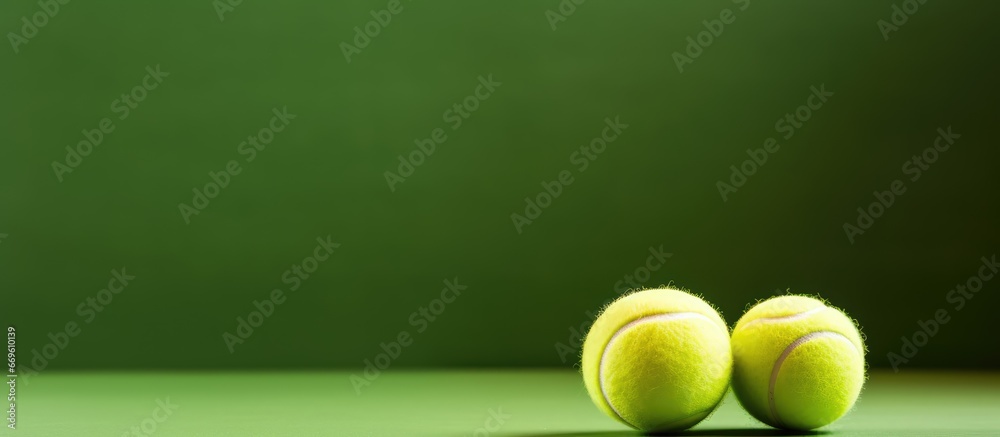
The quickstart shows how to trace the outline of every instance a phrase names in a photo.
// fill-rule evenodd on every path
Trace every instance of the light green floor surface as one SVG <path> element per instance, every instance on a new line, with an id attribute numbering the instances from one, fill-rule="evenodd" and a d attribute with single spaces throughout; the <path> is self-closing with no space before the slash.
<path id="1" fill-rule="evenodd" d="M 590 403 L 579 375 L 571 371 L 463 371 L 385 372 L 357 393 L 347 372 L 275 373 L 43 373 L 18 384 L 18 429 L 0 431 L 3 436 L 73 437 L 138 435 L 163 436 L 357 436 L 596 437 L 636 435 L 630 430 L 603 415 Z M 1000 436 L 1000 374 L 966 373 L 874 373 L 854 411 L 819 434 L 850 436 Z M 693 429 L 688 435 L 776 435 L 772 430 L 749 417 L 730 394 L 716 413 Z"/>

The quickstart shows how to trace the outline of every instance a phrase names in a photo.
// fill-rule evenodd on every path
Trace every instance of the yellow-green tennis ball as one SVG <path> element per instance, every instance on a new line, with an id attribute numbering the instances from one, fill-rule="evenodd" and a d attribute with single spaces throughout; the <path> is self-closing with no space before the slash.
<path id="1" fill-rule="evenodd" d="M 582 369 L 586 387 L 594 403 L 609 416 L 637 429 L 645 431 L 669 431 L 689 428 L 707 417 L 720 402 L 728 388 L 732 370 L 732 360 L 728 329 L 723 319 L 713 308 L 699 297 L 675 289 L 650 289 L 627 295 L 610 304 L 592 325 L 583 346 Z"/>
<path id="2" fill-rule="evenodd" d="M 814 298 L 790 295 L 771 298 L 750 308 L 737 323 L 732 335 L 734 365 L 733 388 L 741 405 L 758 420 L 778 428 L 801 430 L 815 429 L 834 422 L 852 408 L 861 391 L 865 378 L 865 344 L 855 324 L 845 313 Z"/>

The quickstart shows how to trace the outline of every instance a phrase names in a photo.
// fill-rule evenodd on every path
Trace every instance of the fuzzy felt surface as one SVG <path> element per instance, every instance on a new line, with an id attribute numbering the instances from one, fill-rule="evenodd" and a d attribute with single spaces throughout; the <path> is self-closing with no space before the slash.
<path id="1" fill-rule="evenodd" d="M 586 387 L 594 403 L 609 416 L 637 429 L 665 431 L 689 428 L 709 415 L 726 393 L 732 370 L 732 360 L 728 331 L 722 318 L 711 306 L 696 296 L 679 290 L 654 288 L 627 295 L 610 304 L 596 320 L 588 334 L 583 347 L 582 368 Z"/>
<path id="2" fill-rule="evenodd" d="M 865 348 L 862 337 L 853 320 L 840 310 L 817 299 L 805 296 L 781 296 L 764 301 L 750 309 L 738 322 L 732 334 L 732 343 L 734 364 L 733 389 L 741 404 L 757 419 L 774 427 L 800 430 L 815 429 L 832 423 L 850 410 L 858 398 L 865 380 Z"/>

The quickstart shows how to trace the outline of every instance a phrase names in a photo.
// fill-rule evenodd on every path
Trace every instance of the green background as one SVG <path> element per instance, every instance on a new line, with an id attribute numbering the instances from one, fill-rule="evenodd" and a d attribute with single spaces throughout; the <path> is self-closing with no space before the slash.
<path id="1" fill-rule="evenodd" d="M 0 323 L 17 325 L 22 365 L 68 322 L 81 323 L 81 330 L 47 369 L 360 368 L 403 330 L 414 336 L 393 367 L 572 366 L 555 348 L 615 294 L 615 283 L 644 264 L 651 246 L 673 254 L 643 285 L 675 284 L 706 296 L 732 325 L 750 302 L 786 291 L 820 294 L 858 320 L 866 332 L 870 365 L 877 367 L 940 308 L 953 317 L 905 367 L 995 368 L 1000 354 L 991 344 L 993 310 L 1000 303 L 995 282 L 988 282 L 971 304 L 956 312 L 945 296 L 1000 248 L 996 126 L 998 121 L 997 3 L 928 1 L 886 42 L 875 22 L 890 19 L 892 1 L 752 2 L 746 10 L 731 2 L 585 2 L 553 30 L 544 14 L 559 2 L 411 2 L 348 64 L 339 48 L 387 2 L 245 2 L 220 19 L 209 0 L 160 2 L 79 1 L 66 4 L 19 52 L 0 46 Z M 950 126 L 962 137 L 852 245 L 841 228 L 901 174 L 903 163 L 932 144 L 938 128 Z M 275 288 L 284 288 L 282 272 L 312 253 L 316 238 L 328 235 L 342 246 L 232 354 L 221 337 Z M 170 75 L 61 183 L 51 167 L 103 117 L 115 117 L 109 106 L 157 64 Z M 724 203 L 715 185 L 775 132 L 775 121 L 805 103 L 813 85 L 835 93 L 745 184 Z M 436 128 L 445 128 L 449 139 L 392 192 L 383 175 Z M 520 234 L 510 217 L 563 170 L 572 170 L 576 180 Z M 234 158 L 244 170 L 187 225 L 177 208 Z M 571 154 L 600 133 L 606 117 L 618 117 L 629 126 L 583 173 L 570 163 Z M 240 142 L 266 125 L 276 106 L 298 116 L 249 164 L 236 150 Z M 681 73 L 672 57 L 727 7 L 737 18 Z M 503 83 L 457 131 L 441 118 L 446 110 L 474 92 L 481 74 Z M 136 278 L 89 324 L 75 310 L 123 267 Z M 419 334 L 409 316 L 439 296 L 444 278 L 455 278 L 468 289 Z M 19 0 L 0 4 L 0 32 L 20 32 L 22 17 L 40 10 L 36 2 Z"/>

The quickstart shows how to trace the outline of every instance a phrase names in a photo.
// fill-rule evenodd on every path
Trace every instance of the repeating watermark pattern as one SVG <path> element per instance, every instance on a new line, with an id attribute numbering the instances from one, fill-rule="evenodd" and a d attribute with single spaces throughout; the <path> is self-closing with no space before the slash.
<path id="1" fill-rule="evenodd" d="M 900 365 L 906 364 L 917 355 L 919 349 L 927 345 L 931 339 L 939 333 L 941 327 L 949 322 L 952 316 L 946 307 L 941 307 L 934 312 L 931 318 L 917 321 L 918 329 L 909 336 L 902 336 L 899 352 L 891 351 L 887 353 L 887 358 L 894 371 L 898 373 Z M 954 287 L 945 294 L 945 299 L 952 307 L 954 311 L 961 311 L 983 288 L 985 283 L 993 279 L 1000 270 L 1000 262 L 997 261 L 995 253 L 989 259 L 985 256 L 980 258 L 980 265 L 976 273 Z"/>
<path id="2" fill-rule="evenodd" d="M 156 406 L 148 417 L 143 419 L 136 425 L 131 426 L 128 430 L 121 434 L 121 437 L 144 437 L 154 435 L 161 424 L 167 421 L 179 408 L 179 406 L 171 402 L 169 397 L 162 399 L 155 399 Z"/>
<path id="3" fill-rule="evenodd" d="M 372 9 L 370 12 L 372 19 L 363 25 L 354 27 L 355 34 L 352 41 L 353 45 L 346 41 L 340 42 L 340 48 L 348 64 L 352 62 L 352 57 L 360 54 L 363 49 L 367 48 L 374 38 L 376 38 L 391 23 L 393 16 L 403 11 L 403 6 L 400 0 L 389 0 L 385 9 L 378 10 Z"/>
<path id="4" fill-rule="evenodd" d="M 437 297 L 431 300 L 426 306 L 422 306 L 410 314 L 408 321 L 409 325 L 416 329 L 414 334 L 408 329 L 402 330 L 387 343 L 383 342 L 379 344 L 380 351 L 372 358 L 363 360 L 364 368 L 361 375 L 351 374 L 349 380 L 357 395 L 361 394 L 363 387 L 369 386 L 397 359 L 401 356 L 403 349 L 412 345 L 416 334 L 421 334 L 427 330 L 431 323 L 437 320 L 449 305 L 453 303 L 467 290 L 467 286 L 459 284 L 457 276 L 453 279 L 444 279 L 444 286 Z"/>
<path id="5" fill-rule="evenodd" d="M 487 410 L 488 415 L 482 426 L 474 430 L 471 437 L 487 437 L 500 431 L 505 424 L 512 418 L 512 415 L 504 413 L 501 406 L 494 409 L 491 408 Z"/>
<path id="6" fill-rule="evenodd" d="M 546 10 L 544 15 L 553 31 L 557 30 L 557 24 L 566 21 L 568 17 L 575 13 L 577 9 L 577 6 L 584 4 L 586 0 L 561 0 L 559 3 L 556 11 L 550 10 Z"/>
<path id="7" fill-rule="evenodd" d="M 71 339 L 80 335 L 82 331 L 81 323 L 71 320 L 61 329 L 55 333 L 49 332 L 46 337 L 50 340 L 39 349 L 31 349 L 32 358 L 29 364 L 21 363 L 19 367 L 22 371 L 23 376 L 22 381 L 28 385 L 29 378 L 41 372 L 67 348 Z M 76 313 L 82 320 L 83 325 L 91 324 L 99 314 L 106 310 L 114 300 L 115 296 L 122 293 L 135 277 L 126 273 L 126 267 L 120 269 L 111 269 L 111 276 L 106 287 L 96 292 L 93 296 L 89 296 L 78 304 L 76 308 Z"/>
<path id="8" fill-rule="evenodd" d="M 895 4 L 891 6 L 892 12 L 889 17 L 889 21 L 882 19 L 878 20 L 876 24 L 885 41 L 888 41 L 891 32 L 899 31 L 899 28 L 906 24 L 911 16 L 915 14 L 919 9 L 920 5 L 925 4 L 927 0 L 904 0 L 901 7 Z"/>
<path id="9" fill-rule="evenodd" d="M 767 137 L 760 148 L 745 150 L 748 157 L 738 167 L 734 164 L 729 167 L 731 171 L 728 183 L 722 180 L 717 181 L 716 186 L 723 201 L 728 201 L 729 195 L 735 193 L 747 183 L 749 177 L 754 175 L 762 167 L 766 164 L 770 156 L 780 150 L 781 146 L 774 137 Z M 797 130 L 803 127 L 806 122 L 812 118 L 813 114 L 824 106 L 827 101 L 835 93 L 825 90 L 825 83 L 817 87 L 812 85 L 805 104 L 801 105 L 791 112 L 786 114 L 775 122 L 774 126 L 775 132 L 784 133 L 782 137 L 786 141 L 792 138 Z"/>
<path id="10" fill-rule="evenodd" d="M 7 354 L 6 375 L 6 383 L 8 387 L 6 399 L 8 403 L 8 408 L 5 415 L 5 420 L 9 429 L 16 429 L 17 423 L 17 376 L 16 367 L 17 357 L 16 328 L 13 326 L 8 326 L 7 333 L 7 343 L 6 348 Z"/>
<path id="11" fill-rule="evenodd" d="M 732 9 L 726 8 L 719 13 L 718 19 L 707 20 L 703 20 L 702 23 L 705 29 L 697 33 L 694 37 L 690 36 L 686 38 L 687 43 L 683 53 L 677 51 L 673 52 L 672 57 L 679 72 L 683 74 L 685 65 L 693 64 L 715 40 L 723 34 L 726 25 L 732 24 L 736 19 L 735 13 Z M 750 0 L 732 0 L 734 3 L 739 5 L 739 11 L 745 11 L 750 5 Z"/>
<path id="12" fill-rule="evenodd" d="M 236 345 L 242 344 L 275 313 L 277 307 L 287 301 L 285 290 L 275 287 L 263 301 L 252 300 L 252 305 L 255 309 L 250 311 L 245 318 L 241 316 L 236 318 L 235 335 L 227 331 L 222 334 L 222 339 L 230 354 L 234 353 Z M 326 261 L 341 244 L 332 242 L 332 235 L 316 238 L 317 243 L 312 252 L 312 256 L 307 256 L 284 271 L 281 277 L 282 283 L 289 286 L 288 291 L 293 292 L 297 291 L 310 276 L 317 271 L 321 263 Z"/>
<path id="13" fill-rule="evenodd" d="M 646 258 L 645 263 L 634 269 L 632 273 L 624 275 L 622 279 L 615 282 L 613 288 L 616 296 L 606 300 L 599 307 L 604 308 L 614 300 L 632 290 L 640 289 L 644 283 L 650 279 L 651 273 L 660 270 L 666 262 L 674 254 L 665 252 L 662 244 L 657 247 L 651 245 L 648 249 L 649 254 Z M 577 326 L 568 327 L 569 335 L 566 342 L 555 342 L 554 348 L 562 363 L 566 364 L 569 357 L 577 357 L 583 344 L 586 333 L 598 316 L 599 312 L 588 310 L 584 312 L 585 320 Z"/>
<path id="14" fill-rule="evenodd" d="M 651 246 L 648 249 L 649 254 L 646 258 L 645 263 L 634 269 L 632 273 L 626 275 L 614 284 L 614 290 L 619 296 L 631 289 L 638 289 L 651 278 L 651 272 L 658 271 L 673 254 L 665 252 L 662 244 L 657 247 Z"/>
<path id="15" fill-rule="evenodd" d="M 225 14 L 235 11 L 235 8 L 243 3 L 243 0 L 214 0 L 212 3 L 213 8 L 216 13 L 218 17 L 220 22 L 224 22 L 225 18 Z"/>
<path id="16" fill-rule="evenodd" d="M 39 0 L 37 3 L 40 9 L 30 16 L 21 16 L 21 24 L 20 33 L 9 32 L 7 35 L 8 39 L 16 55 L 20 52 L 20 46 L 29 43 L 31 39 L 37 36 L 40 30 L 46 26 L 60 11 L 62 6 L 68 4 L 71 0 Z"/>
<path id="17" fill-rule="evenodd" d="M 52 161 L 51 166 L 59 183 L 64 180 L 64 175 L 70 173 L 82 164 L 84 158 L 90 155 L 96 148 L 102 144 L 106 136 L 112 133 L 116 127 L 115 122 L 109 117 L 104 117 L 97 122 L 97 127 L 93 129 L 82 129 L 83 138 L 74 146 L 65 146 L 66 154 L 63 161 Z M 145 66 L 146 73 L 140 83 L 130 89 L 128 93 L 121 94 L 119 98 L 111 102 L 110 109 L 117 117 L 119 121 L 125 120 L 148 96 L 149 92 L 156 89 L 170 73 L 161 71 L 159 63 L 155 67 Z"/>
<path id="18" fill-rule="evenodd" d="M 524 227 L 531 224 L 540 217 L 541 213 L 553 203 L 563 192 L 565 188 L 576 181 L 571 169 L 565 169 L 557 173 L 556 180 L 540 182 L 542 189 L 536 195 L 524 198 L 525 205 L 523 213 L 513 212 L 510 217 L 517 233 L 521 235 Z M 575 167 L 578 174 L 585 172 L 596 159 L 606 150 L 608 145 L 615 142 L 629 125 L 622 123 L 616 114 L 613 120 L 609 117 L 605 118 L 605 126 L 599 135 L 575 150 L 570 154 L 568 159 L 571 165 Z"/>
<path id="19" fill-rule="evenodd" d="M 192 215 L 198 215 L 209 206 L 210 202 L 218 196 L 229 184 L 234 177 L 242 173 L 243 169 L 239 161 L 234 159 L 227 162 L 221 171 L 208 171 L 209 181 L 201 188 L 192 188 L 193 195 L 190 205 L 182 202 L 178 204 L 178 209 L 185 224 L 190 224 Z M 283 131 L 297 116 L 288 112 L 287 107 L 280 109 L 276 107 L 272 109 L 273 115 L 266 126 L 262 128 L 255 134 L 248 137 L 237 145 L 236 150 L 238 154 L 242 155 L 245 163 L 250 163 L 274 140 L 275 134 Z"/>
<path id="20" fill-rule="evenodd" d="M 407 154 L 397 156 L 398 164 L 395 172 L 389 170 L 384 172 L 383 175 L 391 192 L 396 191 L 396 185 L 405 181 L 412 176 L 416 169 L 425 163 L 428 158 L 434 154 L 438 146 L 447 141 L 448 136 L 444 128 L 434 128 L 428 138 L 419 138 L 414 140 L 415 148 Z M 457 131 L 480 107 L 483 102 L 489 99 L 502 83 L 494 80 L 492 74 L 478 76 L 478 83 L 473 92 L 442 113 L 442 120 L 449 125 L 452 132 Z"/>
<path id="21" fill-rule="evenodd" d="M 881 192 L 877 190 L 873 192 L 874 200 L 866 207 L 857 207 L 858 214 L 854 223 L 845 222 L 842 227 L 849 242 L 853 245 L 857 237 L 862 235 L 874 225 L 876 219 L 880 218 L 895 202 L 898 196 L 903 195 L 907 189 L 906 182 L 902 179 L 895 179 L 889 185 L 889 189 Z M 908 178 L 911 183 L 920 179 L 925 171 L 938 160 L 941 154 L 949 149 L 961 135 L 953 133 L 950 125 L 946 129 L 942 128 L 937 129 L 938 136 L 934 140 L 933 145 L 926 148 L 918 155 L 914 155 L 902 164 L 901 170 Z"/>

